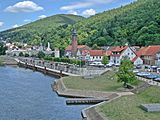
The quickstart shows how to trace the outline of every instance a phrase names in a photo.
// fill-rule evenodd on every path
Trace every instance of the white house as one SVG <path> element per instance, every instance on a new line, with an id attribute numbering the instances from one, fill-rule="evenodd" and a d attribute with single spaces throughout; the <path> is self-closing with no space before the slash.
<path id="1" fill-rule="evenodd" d="M 133 62 L 135 66 L 140 65 L 144 64 L 143 63 L 143 60 L 138 56 L 136 56 L 136 57 L 132 59 L 132 63 Z"/>
<path id="2" fill-rule="evenodd" d="M 106 51 L 104 50 L 85 50 L 82 52 L 82 56 L 85 56 L 83 57 L 85 60 L 92 61 L 102 61 L 104 55 L 105 56 L 106 55 Z"/>
<path id="3" fill-rule="evenodd" d="M 160 53 L 159 51 L 156 55 L 156 62 L 155 60 L 156 66 L 160 67 Z"/>
<path id="4" fill-rule="evenodd" d="M 143 60 L 139 57 L 137 56 L 134 50 L 132 50 L 132 48 L 128 46 L 116 46 L 118 47 L 114 47 L 111 51 L 110 58 L 110 62 L 116 64 L 120 64 L 122 59 L 124 58 L 122 57 L 126 57 L 125 56 L 129 58 L 134 64 L 135 65 L 139 65 L 143 64 Z"/>

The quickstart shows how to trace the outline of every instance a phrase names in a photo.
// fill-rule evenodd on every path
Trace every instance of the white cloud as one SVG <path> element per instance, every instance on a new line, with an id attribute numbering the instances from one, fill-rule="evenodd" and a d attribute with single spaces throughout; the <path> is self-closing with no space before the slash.
<path id="1" fill-rule="evenodd" d="M 4 24 L 4 23 L 0 21 L 0 26 L 1 28 Z"/>
<path id="2" fill-rule="evenodd" d="M 24 22 L 28 22 L 27 23 L 32 21 L 29 19 L 25 19 Z"/>
<path id="3" fill-rule="evenodd" d="M 16 24 L 12 26 L 12 28 L 16 28 L 20 26 Z"/>
<path id="4" fill-rule="evenodd" d="M 45 15 L 41 15 L 37 18 L 42 19 L 48 17 Z"/>
<path id="5" fill-rule="evenodd" d="M 76 2 L 78 3 L 75 3 L 71 5 L 62 6 L 60 9 L 61 10 L 71 10 L 80 8 L 84 8 L 92 5 L 92 3 L 88 2 L 83 2 L 85 3 L 81 2 Z"/>
<path id="6" fill-rule="evenodd" d="M 71 11 L 68 11 L 68 14 L 78 15 L 78 12 L 73 10 L 69 10 Z"/>
<path id="7" fill-rule="evenodd" d="M 12 6 L 7 7 L 5 10 L 7 12 L 11 12 L 15 13 L 22 12 L 32 12 L 39 11 L 45 9 L 43 7 L 39 6 L 35 3 L 31 1 L 22 1 L 24 2 L 19 2 Z"/>
<path id="8" fill-rule="evenodd" d="M 82 12 L 82 14 L 83 16 L 88 17 L 96 14 L 96 11 L 93 9 L 88 9 Z"/>
<path id="9" fill-rule="evenodd" d="M 77 2 L 69 5 L 63 6 L 59 9 L 62 10 L 72 10 L 76 9 L 89 7 L 99 4 L 106 4 L 110 3 L 114 1 L 117 1 L 115 0 L 86 0 L 83 2 Z"/>

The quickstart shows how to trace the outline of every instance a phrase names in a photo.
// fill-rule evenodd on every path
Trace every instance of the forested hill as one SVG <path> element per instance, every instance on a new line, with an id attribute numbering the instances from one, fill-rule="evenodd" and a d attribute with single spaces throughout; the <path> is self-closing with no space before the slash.
<path id="1" fill-rule="evenodd" d="M 39 20 L 28 24 L 17 28 L 11 29 L 6 31 L 0 32 L 0 37 L 1 37 L 5 38 L 3 39 L 10 38 L 11 41 L 18 41 L 29 42 L 31 44 L 40 44 L 41 40 L 42 42 L 46 42 L 50 39 L 50 40 L 53 44 L 53 38 L 49 38 L 48 40 L 48 35 L 52 35 L 57 33 L 54 33 L 59 29 L 64 29 L 69 26 L 74 24 L 79 21 L 84 20 L 85 18 L 81 16 L 79 16 L 68 14 L 60 14 L 56 15 L 42 19 Z"/>
<path id="2" fill-rule="evenodd" d="M 78 22 L 73 25 L 65 25 L 67 24 L 57 27 L 49 26 L 50 24 L 45 27 L 42 30 L 43 27 L 40 26 L 46 26 L 47 23 L 39 21 L 36 23 L 30 24 L 20 28 L 0 33 L 0 36 L 4 35 L 8 37 L 11 37 L 12 40 L 23 40 L 28 41 L 33 44 L 38 43 L 39 43 L 41 39 L 45 44 L 47 41 L 51 41 L 52 47 L 59 47 L 63 48 L 67 46 L 70 42 L 71 29 L 76 28 L 78 32 L 79 38 L 79 44 L 86 44 L 92 47 L 95 43 L 99 46 L 110 45 L 123 45 L 128 42 L 131 45 L 141 45 L 160 44 L 160 0 L 137 0 L 137 2 L 132 3 L 129 5 L 101 13 L 86 19 L 81 18 L 79 22 Z M 33 28 L 37 28 L 35 29 L 34 30 L 34 35 L 33 32 Z"/>
<path id="3" fill-rule="evenodd" d="M 75 25 L 77 28 L 81 38 L 80 41 L 82 44 L 86 43 L 91 46 L 94 44 L 96 44 L 100 46 L 109 45 L 123 45 L 128 42 L 129 44 L 134 45 L 143 45 L 156 44 L 160 44 L 160 0 L 136 0 L 138 1 L 128 5 L 120 8 L 107 11 L 89 18 Z"/>

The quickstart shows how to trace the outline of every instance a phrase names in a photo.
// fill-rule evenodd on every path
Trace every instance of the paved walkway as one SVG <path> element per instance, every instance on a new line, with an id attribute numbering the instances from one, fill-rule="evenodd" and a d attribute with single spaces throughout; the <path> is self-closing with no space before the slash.
<path id="1" fill-rule="evenodd" d="M 70 76 L 89 76 L 100 75 L 104 73 L 110 69 L 106 68 L 99 68 L 95 67 L 87 66 L 87 68 L 82 68 L 78 67 L 75 65 L 70 65 L 65 63 L 51 62 L 39 60 L 35 60 L 30 58 L 15 58 L 16 61 L 21 63 L 22 64 L 26 64 L 26 63 L 31 66 L 35 66 L 42 69 L 45 67 L 46 69 L 50 71 L 57 72 L 58 72 L 59 74 L 60 70 L 64 73 L 63 74 Z"/>

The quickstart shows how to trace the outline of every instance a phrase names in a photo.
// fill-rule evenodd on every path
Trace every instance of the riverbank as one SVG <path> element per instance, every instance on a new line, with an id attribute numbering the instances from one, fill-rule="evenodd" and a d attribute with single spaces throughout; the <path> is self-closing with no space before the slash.
<path id="1" fill-rule="evenodd" d="M 130 95 L 134 95 L 133 94 L 132 92 L 110 92 L 112 91 L 108 92 L 103 91 L 87 90 L 82 90 L 74 89 L 70 89 L 66 87 L 63 81 L 63 79 L 64 79 L 66 78 L 62 78 L 54 82 L 54 84 L 52 86 L 53 90 L 56 91 L 59 96 L 67 97 L 78 98 L 108 98 L 109 100 L 108 102 L 112 101 L 114 99 L 118 98 L 122 96 Z M 106 120 L 106 118 L 96 110 L 96 107 L 102 104 L 106 103 L 107 102 L 102 102 L 102 103 L 94 105 L 90 107 L 83 110 L 82 111 L 82 116 L 84 120 Z"/>
<path id="2" fill-rule="evenodd" d="M 17 65 L 17 64 L 16 60 L 12 57 L 6 56 L 0 56 L 0 64 L 3 65 L 14 65 L 12 66 L 16 65 Z"/>
<path id="3" fill-rule="evenodd" d="M 160 116 L 160 113 L 158 112 L 147 112 L 140 107 L 143 104 L 151 104 L 160 103 L 160 88 L 157 86 L 153 86 L 146 88 L 144 91 L 134 95 L 130 96 L 121 97 L 110 102 L 109 103 L 105 102 L 105 103 L 100 105 L 96 107 L 96 109 L 99 113 L 104 115 L 105 117 L 111 120 L 159 120 Z"/>
<path id="4" fill-rule="evenodd" d="M 68 73 L 70 77 L 62 77 L 61 75 L 62 78 L 54 82 L 54 85 L 52 85 L 53 90 L 55 90 L 59 96 L 75 98 L 95 98 L 108 99 L 107 103 L 113 101 L 111 100 L 116 99 L 122 96 L 131 95 L 133 95 L 134 94 L 127 89 L 124 89 L 122 83 L 117 83 L 117 79 L 116 78 L 115 73 L 113 70 L 109 70 L 111 71 L 106 72 L 102 75 L 98 76 L 83 76 L 85 77 L 74 75 L 76 74 Z M 85 120 L 105 120 L 106 118 L 102 113 L 97 110 L 97 106 L 101 105 L 106 103 L 107 102 L 102 102 L 102 103 L 92 106 L 83 110 L 82 111 L 82 115 Z M 54 70 L 53 64 L 49 66 L 52 68 L 47 68 L 43 63 L 43 66 L 36 65 L 34 61 L 34 64 L 18 61 L 19 64 L 24 65 L 24 67 L 34 70 L 42 72 L 46 74 L 50 72 L 52 73 L 55 72 L 62 75 L 63 74 L 59 72 L 61 71 Z M 140 83 L 142 82 L 138 82 L 138 85 L 142 84 Z"/>

